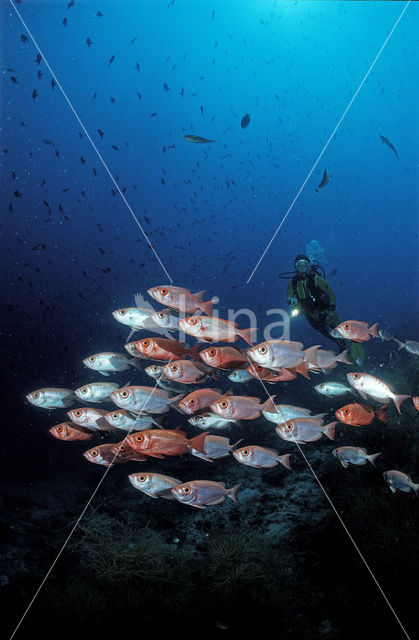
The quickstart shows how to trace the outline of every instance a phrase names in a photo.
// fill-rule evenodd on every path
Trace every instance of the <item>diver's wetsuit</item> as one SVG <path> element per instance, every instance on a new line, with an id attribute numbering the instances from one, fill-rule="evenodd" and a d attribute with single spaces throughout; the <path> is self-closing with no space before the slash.
<path id="1" fill-rule="evenodd" d="M 327 281 L 316 273 L 312 273 L 301 275 L 297 275 L 289 281 L 287 293 L 287 303 L 290 305 L 293 299 L 298 301 L 298 305 L 301 311 L 306 317 L 311 326 L 317 331 L 338 345 L 340 352 L 347 348 L 344 339 L 335 338 L 330 335 L 330 330 L 336 327 L 340 322 L 335 310 L 336 296 Z"/>

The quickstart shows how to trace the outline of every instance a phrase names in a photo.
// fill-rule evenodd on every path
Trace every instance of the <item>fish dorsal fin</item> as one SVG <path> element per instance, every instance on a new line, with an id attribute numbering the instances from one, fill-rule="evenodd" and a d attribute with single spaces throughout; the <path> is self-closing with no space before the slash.
<path id="1" fill-rule="evenodd" d="M 193 294 L 198 300 L 198 301 L 202 302 L 203 301 L 204 293 L 205 295 L 205 290 L 204 290 L 197 292 Z"/>
<path id="2" fill-rule="evenodd" d="M 233 388 L 230 388 L 229 390 L 222 395 L 222 397 L 232 396 L 233 394 Z"/>

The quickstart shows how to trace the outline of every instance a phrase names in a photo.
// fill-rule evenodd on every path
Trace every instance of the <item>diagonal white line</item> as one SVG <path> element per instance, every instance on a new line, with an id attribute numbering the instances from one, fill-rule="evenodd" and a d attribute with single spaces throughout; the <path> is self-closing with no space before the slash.
<path id="1" fill-rule="evenodd" d="M 104 168 L 108 174 L 115 187 L 143 235 L 167 277 L 169 278 L 170 283 L 174 283 L 165 267 L 151 241 L 139 221 L 112 174 L 103 158 L 84 125 L 60 83 L 52 70 L 52 69 L 31 32 L 14 4 L 12 0 L 8 1 L 13 8 L 32 41 L 36 49 L 37 49 L 60 90 L 63 96 L 97 155 Z"/>
<path id="2" fill-rule="evenodd" d="M 358 546 L 332 501 L 303 451 L 300 445 L 293 435 L 292 436 L 293 441 L 297 446 L 299 451 L 323 493 L 333 510 L 340 523 L 351 541 L 358 554 L 368 571 L 392 613 L 395 619 L 408 640 L 412 640 L 411 639 L 382 588 Z M 271 395 L 266 387 L 255 368 L 255 370 L 257 377 L 268 397 Z M 285 422 L 282 412 L 275 407 L 280 418 L 281 422 Z M 247 355 L 248 362 L 252 365 L 254 364 Z"/>
<path id="3" fill-rule="evenodd" d="M 281 221 L 258 261 L 246 283 L 248 285 L 250 281 L 273 242 L 278 233 L 289 215 L 306 184 L 324 153 L 350 108 L 381 54 L 411 1 L 412 0 L 408 0 L 400 15 L 391 30 L 384 42 L 357 89 L 355 93 L 329 137 L 327 141 L 308 174 Z"/>
<path id="4" fill-rule="evenodd" d="M 92 494 L 81 513 L 62 546 L 34 595 L 28 605 L 22 616 L 10 637 L 10 640 L 14 637 L 44 585 L 67 545 L 73 534 L 77 528 L 85 513 L 106 477 L 111 468 L 114 461 L 118 454 L 116 452 L 110 464 L 106 469 L 98 484 Z M 164 373 L 162 373 L 151 392 L 146 399 L 136 419 L 137 420 L 141 416 L 145 406 L 154 393 L 160 380 Z M 135 421 L 127 433 L 124 437 L 124 442 L 133 429 L 137 421 Z"/>

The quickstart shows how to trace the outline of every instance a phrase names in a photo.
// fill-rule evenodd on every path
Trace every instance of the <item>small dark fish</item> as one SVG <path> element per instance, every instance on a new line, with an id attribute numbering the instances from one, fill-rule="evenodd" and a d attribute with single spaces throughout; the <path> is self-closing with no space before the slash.
<path id="1" fill-rule="evenodd" d="M 58 150 L 56 148 L 54 151 L 57 158 L 61 157 L 60 156 L 60 154 Z"/>
<path id="2" fill-rule="evenodd" d="M 138 92 L 137 91 L 137 96 L 140 101 L 142 98 L 142 94 Z"/>
<path id="3" fill-rule="evenodd" d="M 168 85 L 166 84 L 168 83 L 164 83 L 163 86 L 163 90 L 166 92 L 168 92 L 170 89 Z"/>
<path id="4" fill-rule="evenodd" d="M 395 154 L 397 158 L 398 160 L 399 158 L 398 154 L 392 143 L 384 136 L 379 135 L 383 144 L 386 144 Z"/>
<path id="5" fill-rule="evenodd" d="M 101 130 L 99 129 L 97 130 L 101 139 L 103 138 L 104 134 L 105 133 Z"/>
<path id="6" fill-rule="evenodd" d="M 67 26 L 67 19 L 68 18 L 64 17 L 62 23 L 64 26 Z"/>
<path id="7" fill-rule="evenodd" d="M 32 93 L 32 99 L 35 100 L 38 96 L 39 95 L 36 90 L 35 88 Z"/>
<path id="8" fill-rule="evenodd" d="M 315 188 L 315 192 L 319 192 L 319 190 L 323 188 L 329 183 L 329 179 L 330 179 L 328 174 L 327 169 L 325 169 L 323 175 L 323 177 L 320 183 L 316 189 Z"/>
<path id="9" fill-rule="evenodd" d="M 23 33 L 20 37 L 21 41 L 24 43 L 26 43 L 28 41 L 28 37 L 24 34 Z"/>
<path id="10" fill-rule="evenodd" d="M 181 88 L 180 95 L 182 98 L 184 94 L 184 88 Z"/>
<path id="11" fill-rule="evenodd" d="M 89 48 L 90 48 L 90 47 L 93 43 L 90 38 L 86 38 L 86 43 Z"/>
<path id="12" fill-rule="evenodd" d="M 53 77 L 51 80 L 51 88 L 54 89 L 57 83 L 56 82 Z"/>
<path id="13" fill-rule="evenodd" d="M 112 145 L 113 150 L 118 151 L 119 151 L 119 147 L 116 145 Z"/>
<path id="14" fill-rule="evenodd" d="M 42 70 L 38 70 L 37 75 L 38 79 L 41 79 L 43 75 L 41 71 Z"/>
<path id="15" fill-rule="evenodd" d="M 157 115 L 156 111 L 155 113 L 154 111 L 151 115 L 150 113 L 150 119 L 152 117 L 156 117 Z"/>
<path id="16" fill-rule="evenodd" d="M 114 97 L 110 96 L 110 99 L 111 103 L 115 104 L 116 100 Z"/>
<path id="17" fill-rule="evenodd" d="M 396 340 L 396 336 L 395 333 L 391 333 L 385 329 L 383 328 L 378 328 L 378 333 L 380 337 L 383 342 L 387 342 Z"/>
<path id="18" fill-rule="evenodd" d="M 43 139 L 43 143 L 50 146 L 55 146 L 53 142 L 48 139 Z"/>
<path id="19" fill-rule="evenodd" d="M 11 78 L 10 78 L 12 82 L 12 83 L 17 84 L 18 84 L 18 80 L 16 76 L 11 76 Z"/>
<path id="20" fill-rule="evenodd" d="M 35 61 L 37 64 L 41 64 L 40 63 L 42 59 L 42 57 L 40 53 L 39 52 L 36 56 Z"/>
<path id="21" fill-rule="evenodd" d="M 140 71 L 140 66 L 138 62 L 136 62 L 136 69 L 139 73 Z"/>
<path id="22" fill-rule="evenodd" d="M 70 187 L 71 188 L 66 188 L 62 189 L 62 192 L 66 192 L 70 190 L 72 188 Z"/>
<path id="23" fill-rule="evenodd" d="M 22 195 L 22 193 L 21 193 L 17 190 L 16 189 L 13 193 L 14 197 L 21 197 Z"/>
<path id="24" fill-rule="evenodd" d="M 130 42 L 130 44 L 133 44 L 138 38 L 138 36 L 134 37 Z"/>
<path id="25" fill-rule="evenodd" d="M 67 5 L 67 9 L 68 9 L 74 6 L 75 4 L 75 0 L 70 0 L 69 4 Z"/>
<path id="26" fill-rule="evenodd" d="M 35 251 L 41 249 L 45 251 L 46 249 L 46 245 L 42 243 L 38 243 L 40 244 L 37 244 L 33 247 L 32 247 L 31 251 Z"/>
<path id="27" fill-rule="evenodd" d="M 214 19 L 215 15 L 215 10 L 212 10 L 211 17 L 211 23 Z"/>
<path id="28" fill-rule="evenodd" d="M 204 117 L 204 109 L 203 105 L 200 105 L 200 110 L 203 117 Z"/>
<path id="29" fill-rule="evenodd" d="M 27 126 L 22 120 L 21 123 L 22 127 L 26 127 Z"/>
<path id="30" fill-rule="evenodd" d="M 202 144 L 214 142 L 214 140 L 205 138 L 200 136 L 191 134 L 188 134 L 184 136 L 185 140 L 192 143 L 200 143 Z"/>
<path id="31" fill-rule="evenodd" d="M 111 272 L 111 268 L 108 267 L 101 270 L 106 274 L 107 274 Z"/>
<path id="32" fill-rule="evenodd" d="M 115 55 L 112 55 L 110 59 L 109 58 L 108 66 L 110 66 L 114 60 L 115 59 Z"/>
<path id="33" fill-rule="evenodd" d="M 241 122 L 241 128 L 245 128 L 249 125 L 250 121 L 250 115 L 248 114 L 246 114 L 242 117 Z"/>
<path id="34" fill-rule="evenodd" d="M 81 163 L 84 165 L 86 162 L 86 161 L 82 155 L 80 158 Z"/>
<path id="35" fill-rule="evenodd" d="M 101 11 L 97 11 L 96 16 L 97 17 L 101 18 L 102 17 L 104 16 L 103 12 L 102 14 Z"/>

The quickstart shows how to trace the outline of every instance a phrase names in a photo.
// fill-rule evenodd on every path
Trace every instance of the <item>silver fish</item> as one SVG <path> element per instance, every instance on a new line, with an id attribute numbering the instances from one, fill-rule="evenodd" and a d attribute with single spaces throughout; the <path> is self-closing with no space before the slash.
<path id="1" fill-rule="evenodd" d="M 107 411 L 90 407 L 81 407 L 68 411 L 67 414 L 72 422 L 79 426 L 100 431 L 110 431 L 114 429 L 106 420 L 105 417 Z"/>
<path id="2" fill-rule="evenodd" d="M 39 407 L 47 409 L 60 408 L 65 408 L 74 404 L 76 400 L 76 397 L 74 393 L 71 389 L 59 388 L 41 388 L 26 395 L 27 400 L 32 404 Z"/>
<path id="3" fill-rule="evenodd" d="M 246 382 L 253 379 L 253 376 L 245 369 L 237 369 L 228 375 L 228 379 L 233 382 L 240 383 Z"/>
<path id="4" fill-rule="evenodd" d="M 314 388 L 317 392 L 323 395 L 330 397 L 340 396 L 349 393 L 356 395 L 355 390 L 341 383 L 335 382 L 327 382 L 316 385 Z"/>
<path id="5" fill-rule="evenodd" d="M 325 417 L 327 413 L 321 413 L 314 416 L 311 416 L 311 410 L 291 405 L 275 405 L 276 412 L 262 411 L 262 413 L 267 420 L 276 424 L 282 423 L 295 418 L 306 417 L 310 417 L 321 419 Z"/>
<path id="6" fill-rule="evenodd" d="M 207 461 L 211 462 L 216 459 L 229 456 L 233 449 L 238 444 L 231 445 L 229 439 L 225 437 L 213 435 L 206 435 L 203 449 L 203 453 L 199 452 L 195 449 L 191 448 L 191 454 Z"/>
<path id="7" fill-rule="evenodd" d="M 179 317 L 172 314 L 170 309 L 163 309 L 153 313 L 151 316 L 152 321 L 161 327 L 169 331 L 179 331 L 179 324 L 178 326 Z"/>
<path id="8" fill-rule="evenodd" d="M 419 356 L 419 342 L 410 340 L 406 340 L 404 343 L 398 340 L 396 340 L 397 345 L 399 350 L 404 349 L 413 355 Z"/>
<path id="9" fill-rule="evenodd" d="M 151 329 L 157 325 L 151 318 L 153 310 L 150 305 L 150 309 L 144 310 L 134 307 L 129 307 L 116 310 L 112 312 L 113 317 L 120 323 L 130 327 L 135 330 L 147 329 Z"/>
<path id="10" fill-rule="evenodd" d="M 112 401 L 119 407 L 137 413 L 141 412 L 154 413 L 166 413 L 169 409 L 170 405 L 177 403 L 180 399 L 184 397 L 184 394 L 172 397 L 164 390 L 152 387 L 140 386 L 129 386 L 112 392 L 111 397 Z"/>
<path id="11" fill-rule="evenodd" d="M 348 468 L 349 464 L 360 465 L 365 465 L 368 460 L 375 467 L 375 459 L 382 453 L 368 454 L 366 449 L 364 448 L 348 446 L 343 446 L 333 450 L 332 453 L 341 463 L 344 468 Z"/>
<path id="12" fill-rule="evenodd" d="M 184 139 L 189 142 L 202 144 L 214 142 L 214 140 L 205 138 L 197 135 L 192 134 L 188 134 L 184 136 Z"/>
<path id="13" fill-rule="evenodd" d="M 86 402 L 92 402 L 97 403 L 110 401 L 110 393 L 120 387 L 119 383 L 103 382 L 96 382 L 94 383 L 90 383 L 75 390 L 75 395 L 80 399 Z"/>
<path id="14" fill-rule="evenodd" d="M 223 418 L 219 416 L 213 412 L 207 412 L 192 416 L 187 420 L 190 424 L 204 430 L 209 429 L 222 429 L 232 425 L 231 424 L 238 421 L 230 419 Z"/>
<path id="15" fill-rule="evenodd" d="M 237 498 L 237 494 L 242 484 L 239 484 L 230 489 L 226 489 L 225 483 L 205 480 L 195 480 L 178 485 L 170 490 L 177 500 L 185 504 L 198 508 L 204 508 L 209 505 L 219 504 L 224 501 L 226 496 L 233 500 L 234 502 L 238 502 Z"/>
<path id="16" fill-rule="evenodd" d="M 160 421 L 152 416 L 146 414 L 138 415 L 122 409 L 118 409 L 104 415 L 104 417 L 111 426 L 126 431 L 136 430 L 140 431 L 146 429 L 151 425 L 155 425 L 161 427 Z"/>
<path id="17" fill-rule="evenodd" d="M 275 430 L 278 435 L 283 439 L 292 442 L 303 444 L 307 442 L 313 442 L 321 439 L 322 435 L 323 434 L 333 441 L 335 434 L 335 426 L 339 423 L 335 421 L 323 426 L 323 420 L 318 421 L 312 418 L 297 418 L 278 425 Z"/>
<path id="18" fill-rule="evenodd" d="M 137 361 L 128 359 L 128 357 L 123 354 L 112 352 L 104 352 L 102 353 L 94 354 L 84 359 L 83 362 L 85 366 L 100 373 L 105 376 L 111 375 L 109 372 L 114 372 L 128 370 L 132 366 L 138 367 Z"/>
<path id="19" fill-rule="evenodd" d="M 160 497 L 172 500 L 176 499 L 174 495 L 171 493 L 171 489 L 181 484 L 181 481 L 175 478 L 156 473 L 141 472 L 128 475 L 129 480 L 134 487 L 149 496 L 156 499 Z"/>
<path id="20" fill-rule="evenodd" d="M 406 474 L 397 470 L 384 471 L 383 476 L 384 480 L 389 486 L 392 492 L 394 493 L 398 490 L 407 493 L 413 490 L 417 496 L 418 495 L 419 483 L 417 484 L 413 483 L 409 475 Z"/>
<path id="21" fill-rule="evenodd" d="M 233 455 L 237 461 L 248 466 L 259 468 L 271 468 L 276 466 L 280 463 L 287 468 L 291 469 L 289 461 L 290 454 L 280 455 L 276 450 L 255 445 L 252 445 L 234 450 Z"/>
<path id="22" fill-rule="evenodd" d="M 319 190 L 323 188 L 329 183 L 330 179 L 330 177 L 327 171 L 327 169 L 324 169 L 324 171 L 322 179 L 320 183 L 316 189 L 315 188 L 315 192 L 319 192 Z"/>

